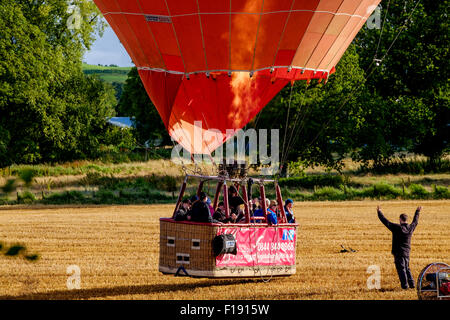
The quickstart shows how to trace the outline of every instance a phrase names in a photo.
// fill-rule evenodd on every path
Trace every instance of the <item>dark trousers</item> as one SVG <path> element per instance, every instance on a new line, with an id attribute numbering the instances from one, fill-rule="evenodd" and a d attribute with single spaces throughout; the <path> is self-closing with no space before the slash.
<path id="1" fill-rule="evenodd" d="M 408 286 L 412 289 L 415 285 L 413 277 L 409 268 L 409 256 L 394 256 L 394 259 L 396 268 L 402 288 L 407 290 Z"/>

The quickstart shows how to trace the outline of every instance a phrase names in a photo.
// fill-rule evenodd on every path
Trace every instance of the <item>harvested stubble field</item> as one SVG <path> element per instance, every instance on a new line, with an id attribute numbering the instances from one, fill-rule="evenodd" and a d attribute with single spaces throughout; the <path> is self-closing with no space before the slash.
<path id="1" fill-rule="evenodd" d="M 350 202 L 304 202 L 296 204 L 295 211 L 299 225 L 297 247 L 297 274 L 284 278 L 273 278 L 267 283 L 259 279 L 195 279 L 183 277 L 164 276 L 158 272 L 159 236 L 159 217 L 170 216 L 173 205 L 121 206 L 55 208 L 10 209 L 0 211 L 0 240 L 10 243 L 25 243 L 30 252 L 40 253 L 40 261 L 29 262 L 21 258 L 0 257 L 0 299 L 417 299 L 416 291 L 412 290 L 404 291 L 400 290 L 390 250 L 391 238 L 390 232 L 379 222 L 376 213 L 376 201 Z M 399 213 L 407 212 L 411 218 L 416 207 L 421 204 L 424 209 L 412 241 L 411 270 L 416 278 L 422 268 L 430 262 L 441 261 L 450 263 L 450 201 L 386 201 L 381 203 L 383 211 L 390 220 L 397 221 Z M 368 290 L 366 283 L 368 277 L 367 268 L 371 265 L 379 265 L 381 269 L 381 290 Z M 68 265 L 78 265 L 81 271 L 81 289 L 67 290 Z M 341 245 L 358 250 L 356 252 L 340 253 Z"/>

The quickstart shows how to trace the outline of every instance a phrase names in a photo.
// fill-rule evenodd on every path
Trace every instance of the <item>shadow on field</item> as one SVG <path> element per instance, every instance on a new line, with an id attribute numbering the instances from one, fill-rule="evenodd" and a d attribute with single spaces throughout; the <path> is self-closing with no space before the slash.
<path id="1" fill-rule="evenodd" d="M 8 295 L 0 296 L 0 300 L 59 300 L 82 299 L 99 298 L 111 296 L 132 295 L 161 293 L 179 291 L 193 290 L 198 288 L 202 288 L 233 285 L 240 284 L 253 283 L 258 280 L 252 279 L 242 279 L 238 280 L 208 280 L 200 282 L 147 285 L 123 286 L 104 288 L 98 288 L 71 290 L 61 290 L 38 293 L 32 293 L 21 295 Z M 186 299 L 190 297 L 187 295 Z"/>

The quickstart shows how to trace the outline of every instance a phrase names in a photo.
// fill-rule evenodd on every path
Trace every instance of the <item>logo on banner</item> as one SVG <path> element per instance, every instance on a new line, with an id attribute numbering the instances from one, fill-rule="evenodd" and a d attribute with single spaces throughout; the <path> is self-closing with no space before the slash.
<path id="1" fill-rule="evenodd" d="M 295 235 L 295 230 L 283 230 L 282 240 L 292 240 L 293 242 Z"/>
<path id="2" fill-rule="evenodd" d="M 235 241 L 226 241 L 225 247 L 228 249 L 229 248 L 233 248 L 235 245 Z"/>

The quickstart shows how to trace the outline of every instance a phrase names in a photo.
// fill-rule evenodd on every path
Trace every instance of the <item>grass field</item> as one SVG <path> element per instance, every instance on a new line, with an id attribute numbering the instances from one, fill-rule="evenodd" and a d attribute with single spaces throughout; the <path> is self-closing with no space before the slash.
<path id="1" fill-rule="evenodd" d="M 131 68 L 129 67 L 115 67 L 103 66 L 91 65 L 83 63 L 82 68 L 85 73 L 90 74 L 95 74 L 99 76 L 99 78 L 107 82 L 111 83 L 113 82 L 124 83 Z"/>
<path id="2" fill-rule="evenodd" d="M 297 247 L 297 274 L 286 278 L 273 278 L 268 283 L 259 278 L 220 280 L 164 276 L 158 272 L 159 236 L 159 217 L 170 216 L 173 205 L 76 207 L 36 207 L 32 209 L 18 208 L 0 211 L 0 239 L 8 243 L 25 243 L 30 252 L 40 253 L 40 259 L 33 263 L 20 258 L 0 257 L 0 299 L 206 299 L 417 299 L 416 291 L 412 290 L 404 291 L 400 289 L 390 250 L 391 237 L 389 232 L 378 220 L 375 207 L 379 202 L 372 201 L 350 202 L 304 202 L 296 204 L 295 211 L 299 225 Z M 450 263 L 450 200 L 436 201 L 386 201 L 380 203 L 387 218 L 396 221 L 400 213 L 406 212 L 411 216 L 419 203 L 424 208 L 412 241 L 411 270 L 416 278 L 423 267 L 431 262 L 441 261 Z M 367 269 L 368 265 L 379 265 L 381 269 L 381 290 L 368 290 L 366 283 L 368 276 Z M 70 275 L 66 273 L 68 265 L 78 265 L 81 271 L 81 290 L 68 290 L 65 283 Z M 340 253 L 342 244 L 358 251 L 353 253 Z"/>

